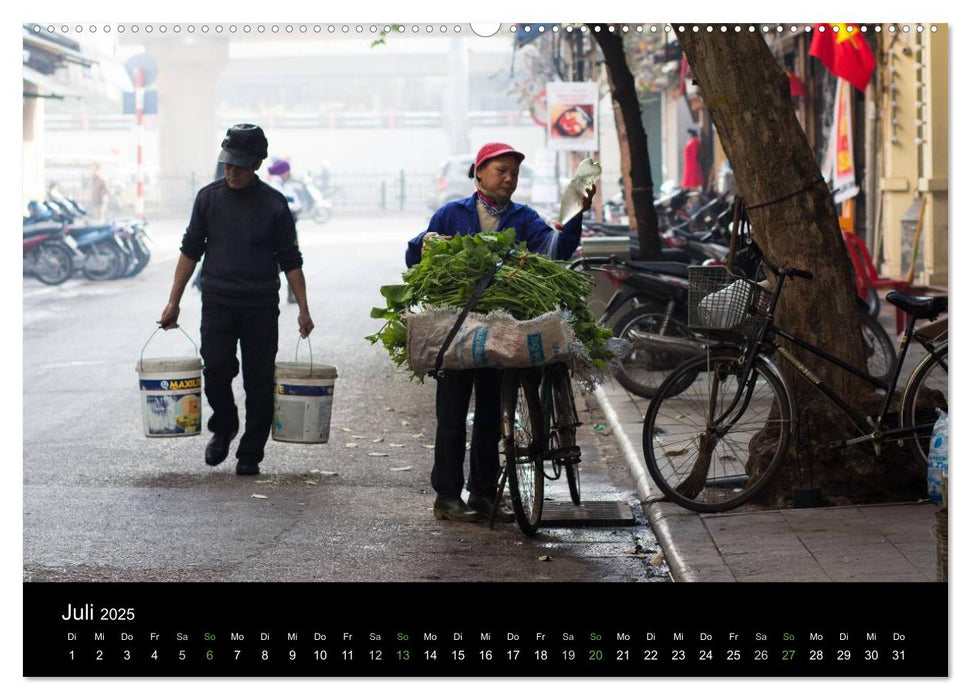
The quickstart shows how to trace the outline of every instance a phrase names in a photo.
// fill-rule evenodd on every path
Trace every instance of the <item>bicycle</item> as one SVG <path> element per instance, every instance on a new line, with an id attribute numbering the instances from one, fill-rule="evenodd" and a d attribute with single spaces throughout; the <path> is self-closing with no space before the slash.
<path id="1" fill-rule="evenodd" d="M 610 298 L 598 322 L 604 325 L 623 309 L 627 309 L 612 326 L 615 337 L 630 341 L 631 351 L 614 369 L 614 376 L 625 389 L 644 398 L 652 398 L 668 374 L 689 358 L 704 353 L 707 347 L 704 337 L 687 328 L 690 281 L 687 274 L 690 266 L 668 262 L 631 262 L 613 256 L 581 258 L 570 265 L 571 269 L 582 266 L 585 271 L 601 271 L 617 288 Z M 868 372 L 874 376 L 889 379 L 895 355 L 894 345 L 878 321 L 869 314 L 866 305 L 860 300 L 858 304 L 860 326 L 864 340 Z"/>
<path id="2" fill-rule="evenodd" d="M 524 534 L 531 536 L 536 533 L 542 516 L 545 480 L 557 480 L 565 472 L 572 502 L 578 506 L 581 501 L 579 471 L 582 450 L 576 445 L 576 430 L 579 424 L 568 366 L 562 363 L 552 363 L 539 368 L 503 369 L 500 398 L 503 456 L 498 479 L 497 495 L 503 495 L 508 477 L 510 496 L 517 523 Z M 494 527 L 500 497 L 496 497 L 489 524 Z"/>
<path id="3" fill-rule="evenodd" d="M 915 297 L 895 290 L 886 295 L 887 301 L 908 313 L 908 323 L 888 378 L 877 377 L 848 364 L 774 324 L 774 312 L 785 281 L 792 276 L 812 280 L 810 272 L 763 262 L 777 277 L 772 291 L 744 279 L 733 280 L 724 267 L 690 267 L 689 328 L 716 339 L 704 354 L 683 363 L 661 384 L 646 414 L 641 442 L 650 475 L 668 499 L 698 513 L 730 510 L 752 499 L 771 479 L 787 453 L 796 428 L 796 412 L 789 384 L 772 358 L 777 355 L 844 412 L 857 434 L 828 444 L 831 450 L 864 444 L 879 455 L 883 443 L 907 440 L 915 459 L 926 465 L 929 439 L 937 416 L 936 407 L 947 411 L 947 334 L 935 338 L 915 332 L 916 320 L 933 320 L 947 309 L 947 297 Z M 870 418 L 854 408 L 779 343 L 784 338 L 827 363 L 839 367 L 885 393 L 878 416 Z M 907 352 L 914 339 L 928 352 L 907 379 L 896 426 L 891 425 L 891 406 Z"/>

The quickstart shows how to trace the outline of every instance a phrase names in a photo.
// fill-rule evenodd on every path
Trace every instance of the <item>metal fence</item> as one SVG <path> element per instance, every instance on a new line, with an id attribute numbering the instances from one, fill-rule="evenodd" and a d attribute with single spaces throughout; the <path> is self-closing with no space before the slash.
<path id="1" fill-rule="evenodd" d="M 432 173 L 410 173 L 400 171 L 348 172 L 331 174 L 322 193 L 331 203 L 335 213 L 356 213 L 406 211 L 427 211 L 434 188 L 434 177 Z M 186 178 L 162 177 L 154 173 L 145 173 L 144 204 L 146 217 L 189 216 L 196 191 L 210 181 L 190 175 Z M 83 206 L 90 205 L 91 175 L 89 171 L 74 167 L 48 166 L 46 173 L 47 184 L 56 183 L 58 190 L 76 200 Z M 109 204 L 106 215 L 112 217 L 134 216 L 136 184 L 133 178 L 112 177 L 111 173 L 104 173 L 109 189 Z"/>
<path id="2" fill-rule="evenodd" d="M 338 173 L 330 176 L 328 185 L 322 189 L 326 199 L 330 200 L 335 212 L 400 211 L 423 210 L 428 208 L 434 185 L 432 173 L 410 173 L 400 170 L 377 172 L 352 172 Z"/>

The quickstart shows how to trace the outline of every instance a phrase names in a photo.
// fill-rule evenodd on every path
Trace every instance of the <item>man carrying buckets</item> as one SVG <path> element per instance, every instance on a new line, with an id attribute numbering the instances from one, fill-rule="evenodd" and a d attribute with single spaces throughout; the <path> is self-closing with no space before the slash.
<path id="1" fill-rule="evenodd" d="M 306 338 L 315 327 L 307 306 L 306 286 L 293 218 L 284 195 L 255 176 L 267 152 L 268 142 L 260 126 L 238 123 L 227 131 L 218 160 L 225 165 L 225 175 L 198 191 L 184 237 L 168 302 L 158 322 L 163 329 L 178 328 L 179 302 L 199 260 L 204 257 L 201 273 L 202 308 L 201 329 L 201 353 L 204 365 L 204 389 L 213 413 L 207 424 L 213 435 L 205 450 L 205 462 L 213 467 L 224 461 L 240 424 L 231 384 L 240 369 L 236 356 L 237 342 L 241 350 L 246 407 L 245 430 L 236 452 L 238 475 L 257 475 L 272 424 L 274 409 L 274 374 L 278 340 L 280 269 L 284 272 L 297 301 L 300 337 Z"/>

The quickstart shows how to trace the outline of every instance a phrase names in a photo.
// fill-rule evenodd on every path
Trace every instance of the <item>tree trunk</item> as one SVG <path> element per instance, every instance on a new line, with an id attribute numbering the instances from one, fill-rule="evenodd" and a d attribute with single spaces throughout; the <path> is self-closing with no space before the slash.
<path id="1" fill-rule="evenodd" d="M 617 127 L 620 150 L 621 167 L 627 206 L 632 227 L 637 231 L 641 258 L 649 260 L 660 259 L 661 244 L 656 211 L 653 202 L 653 190 L 646 134 L 641 117 L 640 106 L 637 96 L 634 77 L 628 66 L 621 36 L 618 32 L 609 32 L 604 25 L 599 32 L 594 30 L 594 25 L 588 25 L 594 38 L 600 47 L 607 69 Z"/>
<path id="2" fill-rule="evenodd" d="M 756 242 L 771 262 L 812 271 L 814 280 L 787 279 L 776 313 L 777 324 L 857 367 L 865 367 L 865 352 L 857 318 L 857 303 L 850 263 L 843 243 L 835 207 L 806 136 L 791 106 L 787 77 L 775 61 L 761 36 L 756 33 L 694 32 L 689 27 L 677 33 L 734 173 L 740 193 L 748 207 Z M 808 485 L 809 474 L 826 495 L 860 496 L 863 486 L 887 483 L 886 464 L 878 472 L 873 459 L 858 447 L 834 452 L 826 444 L 849 435 L 852 429 L 839 409 L 780 359 L 780 364 L 794 393 L 799 429 L 795 443 L 777 478 L 769 485 L 766 500 L 785 501 L 791 485 Z M 866 405 L 870 387 L 845 372 L 788 343 L 786 347 L 853 406 Z"/>

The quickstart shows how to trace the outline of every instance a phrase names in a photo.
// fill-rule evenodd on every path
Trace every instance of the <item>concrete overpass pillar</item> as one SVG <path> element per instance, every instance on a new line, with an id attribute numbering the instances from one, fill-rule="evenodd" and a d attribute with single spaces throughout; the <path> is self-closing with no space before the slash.
<path id="1" fill-rule="evenodd" d="M 464 38 L 453 37 L 449 39 L 448 68 L 448 81 L 444 96 L 444 114 L 451 155 L 463 155 L 472 151 L 469 134 L 468 111 L 468 90 L 469 72 L 467 48 Z"/>
<path id="2" fill-rule="evenodd" d="M 222 73 L 228 61 L 228 39 L 221 37 L 184 37 L 174 40 L 172 35 L 146 42 L 146 51 L 156 60 L 158 67 L 157 85 L 159 109 L 158 117 L 160 177 L 155 185 L 159 188 L 162 207 L 168 214 L 189 216 L 195 192 L 213 180 L 219 150 L 220 132 L 225 127 L 217 121 L 217 91 Z"/>

